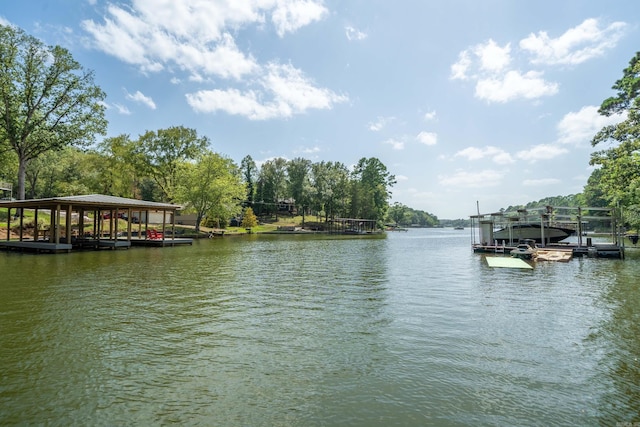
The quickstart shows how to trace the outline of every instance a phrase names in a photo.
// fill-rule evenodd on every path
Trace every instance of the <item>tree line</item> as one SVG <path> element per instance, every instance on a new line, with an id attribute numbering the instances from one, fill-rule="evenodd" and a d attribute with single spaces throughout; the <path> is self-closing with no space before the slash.
<path id="1" fill-rule="evenodd" d="M 106 94 L 95 84 L 93 72 L 82 67 L 64 47 L 48 46 L 16 27 L 0 25 L 0 179 L 15 183 L 17 199 L 96 192 L 148 200 L 184 203 L 201 218 L 212 217 L 222 219 L 234 215 L 244 207 L 250 207 L 260 214 L 278 214 L 281 206 L 293 203 L 296 211 L 304 215 L 313 213 L 326 219 L 340 217 L 375 219 L 382 222 L 431 224 L 436 218 L 423 212 L 410 218 L 411 209 L 403 205 L 388 206 L 395 179 L 377 158 L 362 158 L 350 169 L 338 162 L 313 162 L 300 158 L 289 160 L 279 158 L 268 160 L 258 167 L 250 156 L 245 157 L 239 166 L 226 157 L 210 151 L 207 137 L 198 136 L 196 131 L 179 126 L 145 132 L 133 141 L 128 135 L 107 138 L 96 144 L 98 137 L 106 134 L 105 103 Z M 590 164 L 595 167 L 582 193 L 574 197 L 585 206 L 622 208 L 626 225 L 640 229 L 640 52 L 637 52 L 612 88 L 617 92 L 602 102 L 599 113 L 605 116 L 619 115 L 621 120 L 600 130 L 592 140 L 593 147 L 609 145 L 591 154 Z"/>
<path id="2" fill-rule="evenodd" d="M 395 179 L 377 158 L 362 158 L 350 169 L 338 162 L 313 162 L 300 158 L 289 160 L 278 158 L 266 161 L 258 167 L 250 156 L 245 157 L 239 167 L 230 159 L 211 150 L 208 138 L 199 136 L 196 130 L 180 126 L 148 131 L 133 140 L 128 134 L 106 138 L 96 144 L 97 137 L 106 134 L 105 103 L 106 94 L 94 83 L 94 73 L 82 67 L 67 50 L 59 46 L 48 46 L 16 27 L 0 25 L 0 178 L 15 183 L 17 199 L 35 198 L 94 193 L 180 204 L 197 215 L 198 224 L 205 218 L 224 224 L 229 218 L 240 214 L 243 208 L 251 208 L 261 215 L 279 215 L 281 206 L 294 206 L 286 211 L 322 216 L 325 220 L 341 216 L 383 220 L 388 208 L 388 202 Z"/>

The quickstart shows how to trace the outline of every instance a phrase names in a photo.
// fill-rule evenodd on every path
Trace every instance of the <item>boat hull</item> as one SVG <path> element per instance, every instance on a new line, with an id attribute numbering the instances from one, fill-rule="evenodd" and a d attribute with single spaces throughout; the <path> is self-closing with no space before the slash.
<path id="1" fill-rule="evenodd" d="M 542 243 L 542 230 L 540 224 L 514 224 L 511 228 L 511 235 L 508 227 L 498 230 L 494 232 L 494 240 L 500 240 L 511 241 L 521 241 L 527 239 L 533 240 L 537 243 Z M 555 243 L 565 239 L 573 234 L 574 230 L 560 227 L 544 227 L 544 235 L 545 241 Z"/>

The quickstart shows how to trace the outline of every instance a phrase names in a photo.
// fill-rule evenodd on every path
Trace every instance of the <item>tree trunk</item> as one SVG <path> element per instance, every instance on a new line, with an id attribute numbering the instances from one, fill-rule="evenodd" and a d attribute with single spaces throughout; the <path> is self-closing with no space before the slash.
<path id="1" fill-rule="evenodd" d="M 25 158 L 20 157 L 19 161 L 18 178 L 18 185 L 17 200 L 25 200 L 25 186 L 26 170 L 28 162 Z"/>
<path id="2" fill-rule="evenodd" d="M 197 235 L 200 231 L 200 224 L 204 216 L 203 214 L 199 213 L 197 213 L 195 228 L 195 232 Z"/>

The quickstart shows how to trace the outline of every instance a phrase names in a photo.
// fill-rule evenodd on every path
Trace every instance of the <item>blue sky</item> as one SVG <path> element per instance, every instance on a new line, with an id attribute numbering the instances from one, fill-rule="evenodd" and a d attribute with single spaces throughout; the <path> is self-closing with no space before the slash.
<path id="1" fill-rule="evenodd" d="M 190 127 L 212 140 L 212 149 L 239 162 L 248 154 L 259 164 L 267 159 L 304 157 L 312 161 L 339 161 L 350 167 L 363 157 L 378 157 L 397 178 L 392 200 L 446 218 L 464 218 L 476 212 L 476 201 L 484 213 L 546 197 L 580 193 L 590 174 L 591 137 L 603 126 L 621 119 L 600 117 L 596 108 L 614 92 L 610 89 L 640 46 L 640 10 L 636 0 L 582 1 L 451 0 L 447 1 L 407 0 L 135 0 L 106 2 L 101 0 L 36 0 L 0 1 L 0 23 L 15 25 L 47 43 L 65 46 L 84 67 L 95 71 L 96 81 L 107 94 L 108 138 L 126 133 L 135 139 L 146 131 L 178 126 Z"/>

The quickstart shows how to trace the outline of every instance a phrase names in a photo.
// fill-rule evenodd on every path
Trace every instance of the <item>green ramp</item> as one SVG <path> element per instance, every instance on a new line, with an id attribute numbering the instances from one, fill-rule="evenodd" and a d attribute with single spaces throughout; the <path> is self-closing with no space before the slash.
<path id="1" fill-rule="evenodd" d="M 533 267 L 522 259 L 511 257 L 486 257 L 486 261 L 490 267 L 501 268 L 510 268 L 529 269 L 533 269 Z"/>

